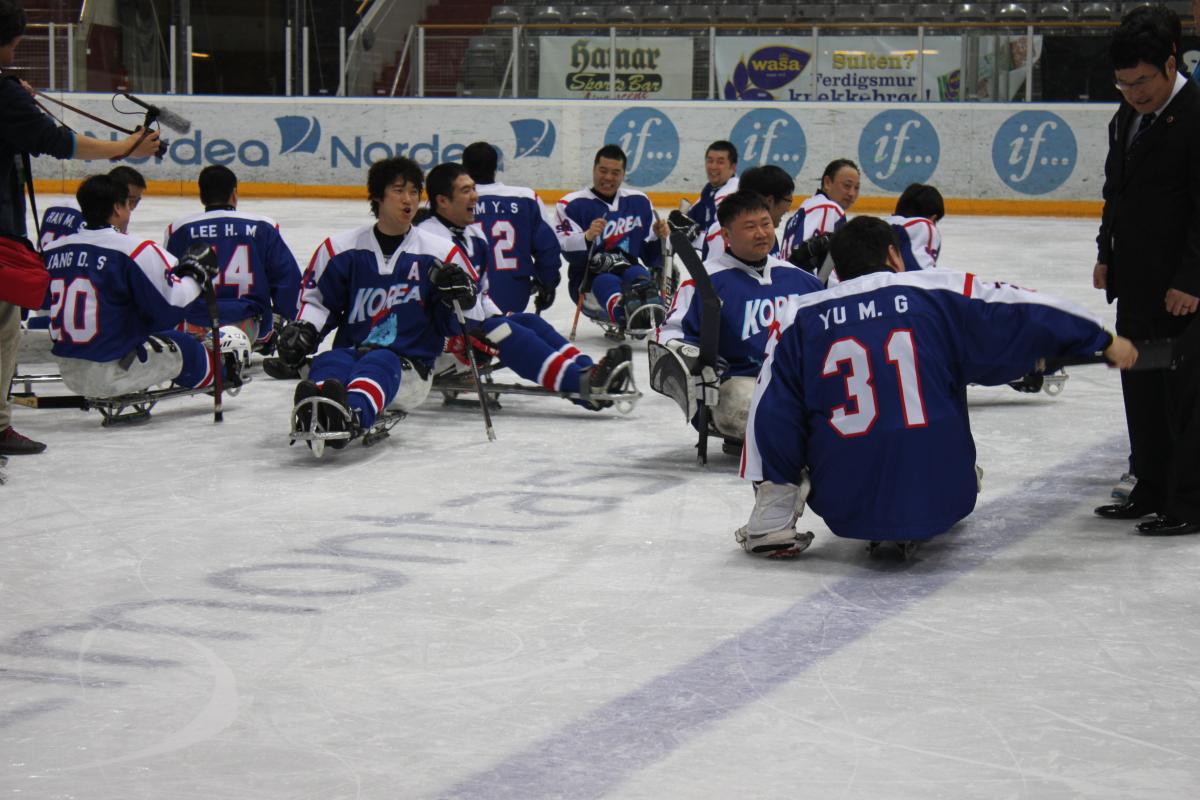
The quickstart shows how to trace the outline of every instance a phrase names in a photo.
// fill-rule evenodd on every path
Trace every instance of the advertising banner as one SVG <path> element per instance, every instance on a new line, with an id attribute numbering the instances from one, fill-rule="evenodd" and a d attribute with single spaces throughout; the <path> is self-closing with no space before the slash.
<path id="1" fill-rule="evenodd" d="M 543 98 L 612 99 L 637 100 L 688 99 L 692 97 L 693 40 L 683 37 L 616 37 L 614 49 L 608 36 L 544 36 L 540 38 L 538 95 Z M 615 96 L 609 97 L 610 62 L 615 56 Z"/>
<path id="2" fill-rule="evenodd" d="M 917 36 L 821 36 L 815 40 L 819 54 L 815 59 L 813 37 L 717 37 L 714 51 L 719 94 L 725 100 L 924 102 L 999 99 L 1019 99 L 1025 76 L 1027 41 L 1024 35 L 999 34 L 975 37 L 927 36 L 923 39 L 924 61 L 919 58 L 922 45 Z M 1041 36 L 1034 36 L 1034 63 L 1041 55 Z"/>
<path id="3" fill-rule="evenodd" d="M 375 161 L 392 156 L 412 157 L 422 169 L 460 159 L 465 145 L 488 140 L 501 152 L 500 181 L 554 192 L 589 186 L 594 153 L 604 144 L 617 143 L 627 155 L 626 185 L 649 192 L 697 196 L 704 185 L 704 153 L 710 142 L 726 138 L 739 149 L 738 170 L 764 165 L 779 166 L 795 179 L 797 197 L 815 192 L 826 163 L 848 157 L 861 165 L 863 197 L 896 196 L 911 182 L 932 183 L 948 198 L 979 200 L 1099 200 L 1111 106 L 1007 103 L 746 103 L 675 101 L 636 103 L 603 101 L 220 98 L 147 97 L 193 122 L 188 135 L 163 134 L 170 143 L 164 158 L 131 161 L 151 182 L 177 182 L 181 194 L 193 194 L 198 171 L 208 164 L 228 164 L 244 185 L 255 184 L 277 194 L 320 194 L 323 187 L 339 187 L 343 195 L 363 196 L 367 170 Z M 43 157 L 34 161 L 36 179 L 72 181 L 111 168 L 107 162 L 62 161 Z M 71 104 L 101 116 L 112 115 L 111 98 L 105 94 L 62 95 Z M 64 120 L 81 134 L 110 137 L 98 124 L 69 113 Z"/>

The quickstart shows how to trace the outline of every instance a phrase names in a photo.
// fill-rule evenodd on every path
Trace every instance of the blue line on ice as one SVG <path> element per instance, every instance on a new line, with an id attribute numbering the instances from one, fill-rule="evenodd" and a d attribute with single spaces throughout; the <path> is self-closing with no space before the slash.
<path id="1" fill-rule="evenodd" d="M 893 568 L 866 569 L 844 578 L 632 692 L 611 701 L 541 741 L 451 788 L 443 797 L 528 800 L 567 797 L 578 800 L 603 796 L 632 774 L 665 757 L 712 724 L 739 711 L 981 565 L 1002 550 L 1028 537 L 1079 504 L 1079 498 L 1094 490 L 1096 467 L 1125 446 L 1114 438 L 1023 482 L 1014 492 L 979 505 L 964 529 L 946 535 L 945 543 L 921 552 L 913 563 Z M 803 555 L 795 566 L 803 570 Z"/>

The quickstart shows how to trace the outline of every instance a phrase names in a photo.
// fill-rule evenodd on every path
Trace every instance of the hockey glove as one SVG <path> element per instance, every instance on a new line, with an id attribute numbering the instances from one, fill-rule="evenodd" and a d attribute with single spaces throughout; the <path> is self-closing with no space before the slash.
<path id="1" fill-rule="evenodd" d="M 305 357 L 316 350 L 318 342 L 318 332 L 312 324 L 306 321 L 289 322 L 278 332 L 276 348 L 280 359 L 289 366 L 296 367 L 303 363 Z"/>
<path id="2" fill-rule="evenodd" d="M 172 270 L 172 274 L 180 278 L 189 277 L 202 286 L 214 278 L 220 272 L 215 251 L 209 246 L 198 244 L 191 245 Z"/>
<path id="3" fill-rule="evenodd" d="M 623 252 L 598 252 L 593 255 L 589 262 L 589 268 L 594 274 L 609 273 L 621 275 L 630 264 L 628 257 Z"/>
<path id="4" fill-rule="evenodd" d="M 440 292 L 442 302 L 447 306 L 452 308 L 456 300 L 464 310 L 474 305 L 476 293 L 476 287 L 469 274 L 460 266 L 454 263 L 447 263 L 434 259 L 429 269 L 429 277 L 434 286 Z"/>
<path id="5" fill-rule="evenodd" d="M 700 232 L 699 225 L 680 210 L 673 210 L 669 215 L 667 219 L 668 226 L 672 232 L 682 233 L 687 239 L 692 240 L 696 239 Z"/>
<path id="6" fill-rule="evenodd" d="M 535 290 L 534 301 L 535 312 L 539 315 L 553 304 L 556 293 L 556 287 L 552 286 L 547 286 L 537 280 L 533 280 L 533 286 Z"/>
<path id="7" fill-rule="evenodd" d="M 820 233 L 797 245 L 788 256 L 789 262 L 805 270 L 815 273 L 821 268 L 829 252 L 832 235 L 827 233 Z"/>

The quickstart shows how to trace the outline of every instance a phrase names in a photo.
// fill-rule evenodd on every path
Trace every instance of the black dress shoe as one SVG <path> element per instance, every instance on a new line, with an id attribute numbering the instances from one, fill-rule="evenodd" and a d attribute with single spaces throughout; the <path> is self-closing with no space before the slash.
<path id="1" fill-rule="evenodd" d="M 1155 509 L 1143 503 L 1136 501 L 1130 501 L 1125 503 L 1104 505 L 1094 509 L 1094 513 L 1099 516 L 1110 519 L 1119 519 L 1123 520 L 1136 519 L 1156 513 Z"/>
<path id="2" fill-rule="evenodd" d="M 1141 523 L 1136 526 L 1136 530 L 1140 535 L 1155 536 L 1170 536 L 1200 533 L 1200 523 L 1191 523 L 1170 516 L 1160 515 L 1156 519 Z"/>

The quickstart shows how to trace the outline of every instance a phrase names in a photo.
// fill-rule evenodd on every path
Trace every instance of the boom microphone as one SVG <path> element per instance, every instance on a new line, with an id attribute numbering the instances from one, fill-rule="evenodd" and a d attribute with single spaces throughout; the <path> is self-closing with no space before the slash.
<path id="1" fill-rule="evenodd" d="M 192 125 L 190 121 L 164 107 L 152 105 L 128 93 L 123 92 L 122 95 L 137 105 L 147 110 L 152 117 L 157 119 L 161 124 L 180 134 L 189 134 Z"/>

